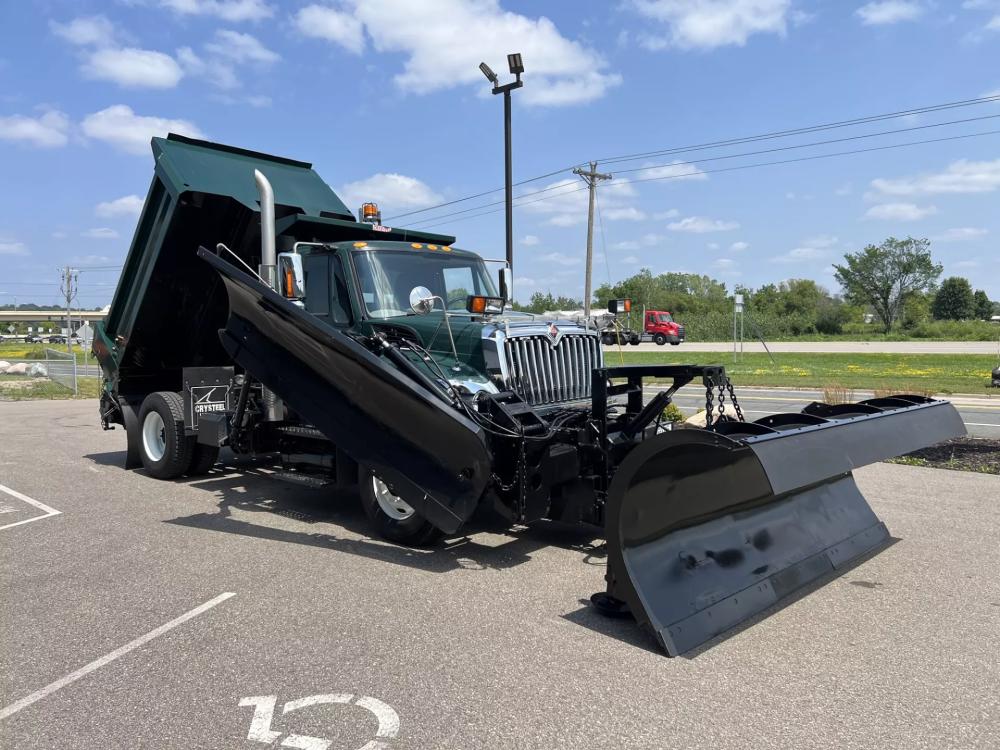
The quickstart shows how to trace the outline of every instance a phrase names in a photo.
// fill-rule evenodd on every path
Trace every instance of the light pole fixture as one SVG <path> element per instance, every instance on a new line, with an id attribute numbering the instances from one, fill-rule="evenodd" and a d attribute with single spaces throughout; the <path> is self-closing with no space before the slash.
<path id="1" fill-rule="evenodd" d="M 505 175 L 505 209 L 506 231 L 506 262 L 513 279 L 513 238 L 512 215 L 512 156 L 511 133 L 511 91 L 524 86 L 520 75 L 525 71 L 520 53 L 507 54 L 508 66 L 511 74 L 515 76 L 515 81 L 501 85 L 497 76 L 484 61 L 479 66 L 480 70 L 493 86 L 492 91 L 494 95 L 503 93 L 504 101 Z M 513 288 L 506 290 L 508 299 L 513 300 Z"/>

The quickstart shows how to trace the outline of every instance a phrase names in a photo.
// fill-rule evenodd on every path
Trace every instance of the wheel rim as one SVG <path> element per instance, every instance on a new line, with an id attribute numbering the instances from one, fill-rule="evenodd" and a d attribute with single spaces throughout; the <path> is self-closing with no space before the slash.
<path id="1" fill-rule="evenodd" d="M 143 447 L 146 454 L 154 463 L 162 459 L 166 451 L 165 426 L 162 418 L 157 411 L 150 411 L 146 416 L 143 424 L 142 435 Z"/>
<path id="2" fill-rule="evenodd" d="M 381 510 L 388 516 L 394 520 L 400 521 L 405 520 L 413 516 L 415 512 L 412 507 L 396 495 L 391 492 L 388 486 L 383 481 L 372 475 L 372 484 L 376 500 Z"/>

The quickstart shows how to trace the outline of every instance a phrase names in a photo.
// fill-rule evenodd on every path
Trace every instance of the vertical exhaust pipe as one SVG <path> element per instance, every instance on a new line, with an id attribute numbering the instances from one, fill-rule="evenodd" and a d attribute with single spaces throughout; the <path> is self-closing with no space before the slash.
<path id="1" fill-rule="evenodd" d="M 260 211 L 261 258 L 259 268 L 259 274 L 271 288 L 277 290 L 277 264 L 275 226 L 275 203 L 273 189 L 269 181 L 261 171 L 254 169 L 254 179 L 259 193 Z M 284 411 L 282 401 L 269 389 L 263 388 L 263 397 L 267 421 L 282 421 Z"/>

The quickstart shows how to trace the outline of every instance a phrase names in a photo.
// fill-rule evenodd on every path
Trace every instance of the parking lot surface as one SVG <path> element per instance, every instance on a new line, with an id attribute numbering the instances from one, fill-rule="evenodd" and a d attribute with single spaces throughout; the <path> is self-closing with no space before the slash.
<path id="1" fill-rule="evenodd" d="M 1000 477 L 881 464 L 857 472 L 859 484 L 897 542 L 818 589 L 682 658 L 667 659 L 628 621 L 601 619 L 582 601 L 603 587 L 604 559 L 592 533 L 550 525 L 508 531 L 489 515 L 434 550 L 408 550 L 369 538 L 364 516 L 353 497 L 277 481 L 265 465 L 233 463 L 199 480 L 162 482 L 123 468 L 124 433 L 100 431 L 96 401 L 0 403 L 0 571 L 4 602 L 0 615 L 0 746 L 7 748 L 397 748 L 996 748 L 1000 720 Z"/>

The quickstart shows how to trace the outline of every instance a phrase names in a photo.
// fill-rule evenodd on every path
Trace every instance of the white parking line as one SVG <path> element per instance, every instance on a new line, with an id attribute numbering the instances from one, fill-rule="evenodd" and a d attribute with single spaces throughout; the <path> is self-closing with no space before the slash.
<path id="1" fill-rule="evenodd" d="M 44 519 L 56 515 L 61 514 L 61 512 L 14 490 L 0 484 L 0 491 L 5 493 L 45 512 L 42 515 L 0 526 L 0 530 L 6 529 Z"/>
<path id="2" fill-rule="evenodd" d="M 19 700 L 0 710 L 0 721 L 12 715 L 109 663 L 212 608 L 236 594 L 231 592 L 225 592 L 214 598 L 117 649 Z"/>

